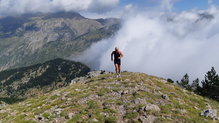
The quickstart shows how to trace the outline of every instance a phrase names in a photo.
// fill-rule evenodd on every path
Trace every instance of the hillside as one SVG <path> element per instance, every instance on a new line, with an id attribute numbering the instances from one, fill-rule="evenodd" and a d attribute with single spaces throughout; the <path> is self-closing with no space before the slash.
<path id="1" fill-rule="evenodd" d="M 2 104 L 0 112 L 0 118 L 2 122 L 21 123 L 41 123 L 45 122 L 58 123 L 76 123 L 87 122 L 98 123 L 96 122 L 115 123 L 137 122 L 144 123 L 173 123 L 177 122 L 198 123 L 211 123 L 218 122 L 217 114 L 211 118 L 202 116 L 200 115 L 203 110 L 210 109 L 215 109 L 216 113 L 217 113 L 219 103 L 197 95 L 168 82 L 164 79 L 140 73 L 135 73 L 123 72 L 121 78 L 115 78 L 115 74 L 102 72 L 100 76 L 94 71 L 85 77 L 77 78 L 72 82 L 70 86 L 66 87 L 47 93 L 47 94 L 38 96 L 13 105 L 6 105 Z M 208 114 L 207 110 L 204 114 Z"/>
<path id="2" fill-rule="evenodd" d="M 0 100 L 4 101 L 8 103 L 12 103 L 16 101 L 20 101 L 23 99 L 37 95 L 40 95 L 45 93 L 68 85 L 71 81 L 74 78 L 86 75 L 90 70 L 88 67 L 80 63 L 61 59 L 53 59 L 55 60 L 48 61 L 44 63 L 22 68 L 13 69 L 0 72 Z"/>
<path id="3" fill-rule="evenodd" d="M 119 29 L 120 21 L 121 20 L 113 18 L 105 19 L 92 19 L 86 18 L 82 16 L 78 13 L 72 12 L 56 12 L 58 13 L 38 14 L 26 14 L 21 16 L 0 18 L 0 71 L 13 68 L 23 67 L 44 62 L 50 60 L 57 58 L 66 58 L 80 54 L 81 52 L 85 50 L 93 43 L 109 37 L 111 36 Z"/>

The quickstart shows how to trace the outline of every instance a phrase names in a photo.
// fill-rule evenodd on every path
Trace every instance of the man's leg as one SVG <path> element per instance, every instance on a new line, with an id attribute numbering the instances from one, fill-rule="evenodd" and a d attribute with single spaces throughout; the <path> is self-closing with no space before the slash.
<path id="1" fill-rule="evenodd" d="M 119 68 L 118 64 L 115 64 L 115 69 L 116 73 L 119 73 L 119 69 L 118 66 Z"/>
<path id="2" fill-rule="evenodd" d="M 118 71 L 119 75 L 121 71 L 120 68 L 121 70 L 121 65 L 118 64 Z"/>
<path id="3" fill-rule="evenodd" d="M 119 75 L 119 70 L 118 66 L 119 68 L 118 64 L 115 64 L 116 75 L 117 79 L 119 77 L 118 73 Z"/>

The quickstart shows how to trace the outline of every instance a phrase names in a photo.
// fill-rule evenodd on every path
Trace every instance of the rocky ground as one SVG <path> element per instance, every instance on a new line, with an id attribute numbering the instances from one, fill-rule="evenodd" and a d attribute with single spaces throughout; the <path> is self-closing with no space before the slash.
<path id="1" fill-rule="evenodd" d="M 22 102 L 11 105 L 0 103 L 0 122 L 3 123 L 48 123 L 76 123 L 88 122 L 97 123 L 127 123 L 131 122 L 142 123 L 162 123 L 177 122 L 200 123 L 219 122 L 218 119 L 217 112 L 219 109 L 218 105 L 219 103 L 197 95 L 168 82 L 164 79 L 140 73 L 123 72 L 121 78 L 116 78 L 114 73 L 111 73 L 103 71 L 98 71 L 94 72 L 90 72 L 87 76 L 72 80 L 70 86 L 59 89 L 46 94 L 29 99 Z"/>

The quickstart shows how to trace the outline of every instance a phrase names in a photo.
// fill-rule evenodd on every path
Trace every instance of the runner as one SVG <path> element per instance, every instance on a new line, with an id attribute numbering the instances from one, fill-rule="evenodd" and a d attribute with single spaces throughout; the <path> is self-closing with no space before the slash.
<path id="1" fill-rule="evenodd" d="M 116 46 L 115 51 L 114 50 L 111 54 L 111 60 L 113 61 L 114 60 L 115 70 L 117 74 L 117 77 L 120 77 L 121 67 L 121 58 L 124 56 L 120 50 L 119 52 L 119 50 Z M 114 55 L 114 59 L 113 58 Z"/>

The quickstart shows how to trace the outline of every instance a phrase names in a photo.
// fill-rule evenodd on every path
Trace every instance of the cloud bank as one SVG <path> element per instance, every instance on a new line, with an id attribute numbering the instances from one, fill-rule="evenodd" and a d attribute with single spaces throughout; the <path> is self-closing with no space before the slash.
<path id="1" fill-rule="evenodd" d="M 80 58 L 80 60 L 94 69 L 100 69 L 114 71 L 113 62 L 110 61 L 110 55 L 116 45 L 125 55 L 122 61 L 122 70 L 126 70 L 136 72 L 141 72 L 166 78 L 171 78 L 177 80 L 181 79 L 184 74 L 188 73 L 192 79 L 199 78 L 203 79 L 205 73 L 213 66 L 219 71 L 219 60 L 218 56 L 219 48 L 219 10 L 213 7 L 205 11 L 191 10 L 193 11 L 185 11 L 180 13 L 158 12 L 153 13 L 149 12 L 138 12 L 124 18 L 122 27 L 115 36 L 112 37 L 99 42 L 91 46 Z"/>
<path id="2" fill-rule="evenodd" d="M 99 13 L 108 11 L 114 8 L 119 2 L 119 0 L 0 0 L 0 15 L 2 16 L 13 15 L 27 13 L 33 12 L 31 13 L 40 12 L 47 12 L 66 11 L 78 11 L 78 12 L 82 11 L 86 11 Z"/>

